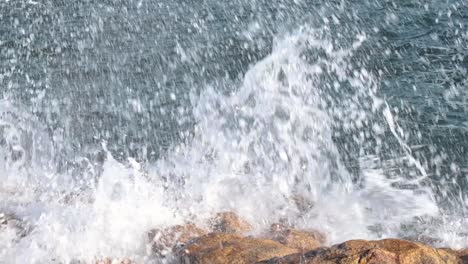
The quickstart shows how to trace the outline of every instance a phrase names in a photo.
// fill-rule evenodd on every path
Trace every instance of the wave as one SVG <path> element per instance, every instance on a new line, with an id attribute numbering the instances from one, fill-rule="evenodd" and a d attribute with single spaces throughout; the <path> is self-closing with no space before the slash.
<path id="1" fill-rule="evenodd" d="M 183 143 L 174 146 L 155 163 L 139 163 L 132 159 L 122 162 L 115 160 L 103 144 L 104 161 L 98 167 L 85 158 L 75 161 L 80 164 L 79 176 L 60 171 L 56 156 L 51 149 L 62 141 L 42 135 L 44 129 L 32 117 L 22 122 L 11 121 L 7 124 L 5 112 L 1 112 L 2 129 L 12 127 L 10 135 L 3 130 L 4 141 L 11 147 L 0 149 L 6 163 L 1 178 L 14 179 L 25 177 L 26 181 L 9 180 L 0 182 L 3 209 L 14 212 L 31 226 L 28 235 L 20 237 L 8 226 L 0 235 L 0 259 L 9 263 L 46 262 L 69 263 L 75 260 L 91 261 L 100 257 L 131 257 L 142 262 L 149 261 L 145 235 L 151 228 L 168 226 L 190 220 L 200 223 L 215 212 L 230 210 L 253 222 L 258 232 L 277 221 L 287 221 L 301 228 L 314 228 L 326 233 L 332 243 L 354 238 L 370 238 L 401 236 L 402 228 L 418 219 L 439 216 L 439 208 L 431 190 L 424 184 L 426 173 L 406 145 L 404 132 L 384 99 L 378 96 L 379 78 L 357 57 L 363 52 L 366 35 L 357 35 L 346 49 L 338 46 L 322 31 L 304 26 L 294 32 L 277 38 L 272 53 L 251 67 L 240 84 L 219 80 L 201 89 L 201 93 L 192 95 L 192 109 L 195 125 L 192 136 Z M 10 162 L 15 149 L 21 147 L 26 153 L 36 153 L 26 160 Z M 16 116 L 22 111 L 3 104 L 0 109 L 7 109 Z M 398 172 L 387 169 L 399 166 L 405 169 Z M 391 148 L 392 159 L 385 158 Z M 17 136 L 16 141 L 7 135 Z"/>

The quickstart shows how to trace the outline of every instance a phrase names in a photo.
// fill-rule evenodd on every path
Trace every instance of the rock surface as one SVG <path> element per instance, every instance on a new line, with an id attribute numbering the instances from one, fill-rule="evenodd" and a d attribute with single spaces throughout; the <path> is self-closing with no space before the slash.
<path id="1" fill-rule="evenodd" d="M 418 243 L 396 239 L 384 239 L 386 240 L 375 241 L 353 240 L 328 248 L 324 248 L 311 251 L 304 254 L 295 254 L 284 257 L 276 258 L 260 263 L 279 264 L 313 263 L 316 264 L 427 264 L 440 264 L 445 263 L 456 264 L 460 264 L 464 263 L 460 257 L 447 250 L 437 249 Z"/>
<path id="2" fill-rule="evenodd" d="M 468 249 L 464 249 L 466 250 L 460 250 L 455 253 L 459 256 L 459 257 L 461 260 L 463 264 L 468 264 Z"/>
<path id="3" fill-rule="evenodd" d="M 237 234 L 229 233 L 212 233 L 194 240 L 179 251 L 180 263 L 191 264 L 206 264 L 210 263 L 217 264 L 248 264 L 266 260 L 276 257 L 284 256 L 300 252 L 296 249 L 290 248 L 275 241 L 267 239 L 261 239 L 249 237 L 243 237 Z"/>
<path id="4" fill-rule="evenodd" d="M 180 225 L 159 230 L 153 230 L 150 234 L 150 240 L 153 252 L 158 256 L 163 257 L 167 253 L 173 253 L 174 263 L 197 264 L 239 264 L 256 263 L 279 264 L 440 264 L 444 263 L 453 264 L 468 264 L 468 250 L 437 249 L 421 243 L 398 239 L 386 239 L 378 241 L 353 240 L 329 247 L 322 247 L 326 242 L 325 236 L 316 231 L 295 229 L 285 224 L 273 224 L 269 232 L 260 238 L 245 235 L 252 230 L 252 225 L 232 212 L 217 213 L 209 222 L 212 234 L 192 224 Z"/>
<path id="5" fill-rule="evenodd" d="M 174 250 L 176 246 L 182 246 L 186 243 L 195 238 L 207 234 L 207 232 L 191 223 L 184 225 L 178 225 L 171 227 L 166 228 L 162 230 L 157 229 L 151 230 L 148 235 L 150 240 L 151 247 L 153 252 L 157 254 L 162 256 L 167 254 Z"/>
<path id="6" fill-rule="evenodd" d="M 325 241 L 325 236 L 316 231 L 306 231 L 294 229 L 286 226 L 282 224 L 273 224 L 270 231 L 269 238 L 282 244 L 288 247 L 297 249 L 301 252 L 309 251 L 320 247 L 324 245 Z"/>
<path id="7" fill-rule="evenodd" d="M 237 233 L 242 234 L 253 230 L 252 225 L 246 221 L 240 218 L 239 216 L 232 212 L 221 212 L 223 213 L 218 213 L 215 217 L 210 220 L 210 224 L 213 232 L 230 233 Z"/>

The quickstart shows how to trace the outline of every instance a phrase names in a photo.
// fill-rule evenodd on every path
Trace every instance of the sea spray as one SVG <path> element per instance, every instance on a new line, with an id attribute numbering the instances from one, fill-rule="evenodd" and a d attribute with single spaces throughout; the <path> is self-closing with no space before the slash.
<path id="1" fill-rule="evenodd" d="M 354 135 L 357 142 L 364 144 L 370 138 L 386 141 L 379 131 L 388 125 L 385 120 L 378 120 L 379 114 L 388 111 L 376 94 L 378 82 L 364 69 L 351 69 L 353 54 L 365 40 L 365 36 L 359 36 L 350 50 L 336 50 L 330 42 L 320 38 L 321 32 L 304 28 L 277 42 L 271 54 L 249 70 L 241 86 L 228 96 L 220 93 L 209 87 L 200 95 L 195 105 L 194 112 L 197 123 L 193 140 L 159 162 L 156 171 L 160 173 L 173 173 L 173 177 L 168 177 L 173 193 L 181 193 L 182 198 L 178 208 L 187 208 L 193 214 L 226 210 L 236 211 L 259 226 L 284 219 L 304 228 L 313 227 L 329 232 L 332 243 L 352 238 L 368 238 L 376 235 L 367 230 L 370 226 L 379 225 L 390 229 L 386 235 L 394 234 L 398 225 L 416 216 L 433 215 L 437 213 L 437 207 L 426 188 L 420 187 L 404 190 L 392 186 L 393 180 L 387 178 L 381 169 L 366 168 L 366 163 L 361 163 L 360 186 L 356 185 L 352 176 L 341 161 L 340 153 L 333 140 L 334 131 L 347 129 L 353 133 L 355 128 L 371 125 L 373 134 L 362 136 L 363 129 Z M 315 203 L 310 212 L 301 213 L 291 200 L 297 194 Z M 318 58 L 312 64 L 309 59 L 310 53 Z M 340 92 L 341 101 L 333 96 Z M 364 159 L 371 154 L 362 153 Z"/>
<path id="2" fill-rule="evenodd" d="M 26 199 L 15 202 L 15 196 L 6 196 L 8 208 L 30 223 L 32 231 L 22 239 L 3 232 L 0 238 L 5 245 L 0 252 L 0 258 L 8 263 L 92 261 L 106 256 L 131 258 L 144 262 L 149 261 L 145 235 L 151 228 L 168 226 L 190 220 L 202 224 L 204 219 L 220 211 L 235 211 L 254 224 L 257 230 L 266 229 L 272 222 L 287 221 L 301 228 L 314 228 L 324 232 L 332 243 L 354 238 L 374 238 L 398 235 L 401 225 L 413 221 L 415 217 L 437 216 L 438 209 L 429 189 L 413 179 L 422 174 L 415 162 L 406 163 L 413 157 L 405 150 L 404 139 L 392 130 L 395 123 L 388 123 L 390 113 L 384 99 L 378 97 L 379 79 L 354 57 L 366 40 L 366 34 L 358 35 L 346 49 L 327 39 L 325 31 L 309 29 L 306 25 L 293 33 L 278 38 L 270 55 L 252 66 L 240 84 L 218 80 L 203 88 L 200 93 L 192 96 L 194 123 L 193 135 L 182 144 L 176 144 L 155 163 L 139 164 L 132 160 L 117 162 L 104 147 L 104 161 L 94 169 L 93 177 L 72 181 L 70 190 L 64 190 L 59 179 L 68 179 L 66 174 L 60 176 L 53 168 L 43 171 L 34 170 L 34 163 L 24 165 L 32 169 L 20 172 L 17 176 L 28 175 L 51 180 L 28 182 L 31 188 L 16 188 L 31 193 Z M 414 175 L 388 175 L 382 166 L 381 151 L 389 147 L 390 142 L 397 142 L 395 163 L 403 166 Z M 344 163 L 346 150 L 357 154 L 355 171 L 350 170 L 352 164 Z M 293 201 L 296 196 L 310 202 L 311 206 L 304 211 Z M 63 192 L 73 195 L 64 202 Z M 407 180 L 410 188 L 402 188 Z M 62 186 L 58 189 L 50 186 Z"/>

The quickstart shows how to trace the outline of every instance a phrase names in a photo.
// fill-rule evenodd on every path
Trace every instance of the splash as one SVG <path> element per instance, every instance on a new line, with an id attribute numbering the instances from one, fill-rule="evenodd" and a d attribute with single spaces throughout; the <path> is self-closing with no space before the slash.
<path id="1" fill-rule="evenodd" d="M 388 179 L 383 170 L 373 167 L 365 162 L 360 162 L 360 185 L 341 161 L 340 151 L 335 143 L 334 134 L 337 130 L 352 134 L 355 143 L 363 145 L 369 141 L 386 141 L 381 131 L 389 127 L 404 149 L 404 142 L 395 132 L 395 124 L 390 122 L 391 115 L 386 104 L 376 96 L 377 82 L 365 68 L 352 69 L 353 53 L 357 51 L 366 37 L 360 35 L 349 50 L 337 49 L 329 42 L 320 38 L 322 33 L 304 28 L 276 43 L 272 54 L 257 64 L 246 75 L 243 83 L 233 94 L 225 96 L 209 86 L 198 98 L 194 113 L 197 123 L 194 138 L 189 145 L 176 148 L 174 152 L 156 165 L 156 171 L 163 174 L 167 173 L 169 188 L 174 194 L 181 193 L 179 209 L 189 214 L 227 210 L 237 211 L 261 228 L 272 222 L 286 219 L 296 225 L 306 228 L 314 227 L 328 232 L 332 242 L 353 238 L 369 238 L 375 235 L 369 231 L 369 226 L 383 226 L 389 236 L 400 224 L 417 216 L 435 215 L 438 209 L 428 190 L 418 185 L 412 189 L 400 189 L 394 186 L 394 182 L 411 183 L 421 181 L 423 177 L 416 179 L 402 175 L 398 178 Z M 401 158 L 411 161 L 415 174 L 425 172 L 409 154 Z M 305 212 L 294 201 L 299 197 L 314 205 Z M 367 154 L 361 152 L 360 161 L 376 157 L 379 153 Z M 375 120 L 379 114 L 385 115 L 386 119 Z"/>
<path id="2" fill-rule="evenodd" d="M 425 173 L 409 151 L 390 110 L 384 100 L 377 96 L 379 84 L 378 78 L 357 62 L 356 56 L 366 39 L 366 35 L 359 35 L 348 48 L 339 47 L 325 37 L 324 32 L 304 27 L 291 34 L 278 38 L 270 55 L 251 67 L 240 84 L 220 80 L 202 89 L 200 94 L 192 96 L 193 114 L 196 123 L 193 135 L 186 143 L 174 146 L 166 155 L 153 164 L 139 164 L 133 160 L 118 162 L 103 147 L 106 159 L 101 166 L 85 165 L 91 175 L 67 182 L 71 175 L 57 173 L 53 166 L 43 165 L 55 162 L 53 156 L 35 155 L 41 157 L 39 165 L 33 162 L 20 162 L 5 168 L 1 177 L 33 176 L 44 180 L 0 183 L 0 187 L 26 192 L 21 200 L 7 194 L 2 205 L 24 219 L 30 227 L 28 235 L 19 238 L 12 230 L 0 234 L 1 245 L 0 258 L 9 263 L 42 263 L 46 262 L 69 263 L 75 260 L 91 261 L 104 256 L 129 257 L 142 262 L 149 261 L 146 246 L 146 232 L 152 228 L 176 224 L 189 220 L 201 222 L 215 212 L 233 210 L 253 223 L 259 231 L 274 222 L 286 220 L 301 228 L 315 228 L 325 232 L 333 243 L 353 238 L 373 238 L 399 235 L 401 225 L 418 217 L 437 216 L 438 208 L 429 189 L 420 184 L 424 179 Z M 409 175 L 388 175 L 381 159 L 382 150 L 390 146 L 390 142 L 397 142 L 396 147 L 403 154 L 394 158 L 394 164 L 405 164 Z M 354 155 L 356 171 L 351 170 L 352 165 L 345 162 L 345 151 Z M 2 149 L 2 155 L 10 154 L 25 141 L 19 141 L 8 150 Z M 18 130 L 4 135 L 22 134 Z M 12 136 L 8 136 L 8 142 L 15 142 Z M 412 188 L 402 188 L 406 183 Z M 41 130 L 39 125 L 31 129 Z M 25 183 L 31 188 L 22 188 Z"/>

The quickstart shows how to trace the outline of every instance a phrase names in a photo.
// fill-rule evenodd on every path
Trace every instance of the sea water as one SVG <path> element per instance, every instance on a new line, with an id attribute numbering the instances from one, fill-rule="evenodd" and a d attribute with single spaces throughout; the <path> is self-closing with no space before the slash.
<path id="1" fill-rule="evenodd" d="M 91 262 L 104 257 L 129 258 L 146 263 L 158 262 L 148 247 L 147 234 L 149 230 L 192 221 L 201 225 L 216 212 L 233 211 L 253 224 L 257 234 L 276 222 L 285 221 L 299 228 L 319 230 L 325 234 L 330 245 L 354 238 L 371 239 L 397 237 L 429 242 L 436 246 L 466 247 L 466 147 L 467 29 L 468 5 L 465 1 L 439 2 L 400 1 L 349 3 L 345 1 L 300 1 L 205 1 L 201 3 L 162 1 L 95 2 L 9 1 L 0 4 L 1 25 L 0 108 L 0 209 L 3 218 L 15 217 L 0 228 L 0 263 L 56 263 Z"/>

